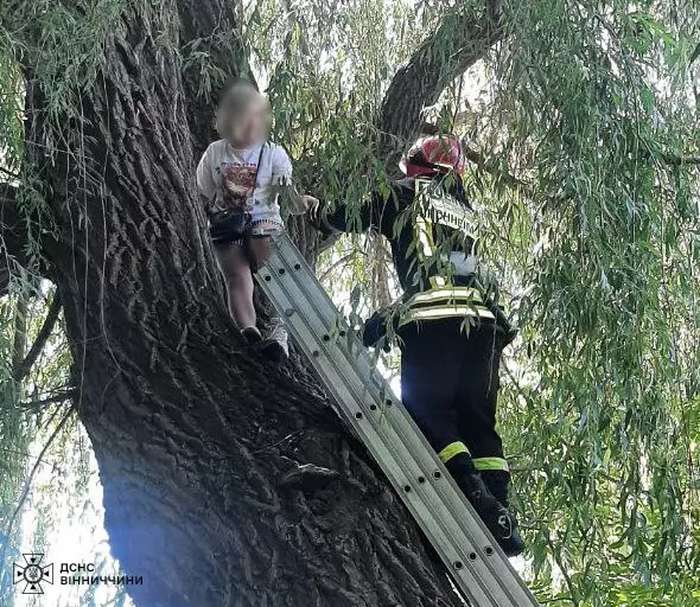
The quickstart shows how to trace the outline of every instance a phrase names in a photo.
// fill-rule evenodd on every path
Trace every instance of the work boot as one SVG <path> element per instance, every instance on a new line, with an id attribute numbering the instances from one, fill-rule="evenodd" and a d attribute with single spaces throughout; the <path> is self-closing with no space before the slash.
<path id="1" fill-rule="evenodd" d="M 509 488 L 510 480 L 510 473 L 502 470 L 481 470 L 480 474 L 486 486 L 499 503 L 503 506 L 510 512 Z M 508 556 L 515 556 L 524 550 L 524 543 L 518 531 L 516 517 L 512 513 L 510 514 L 513 524 L 513 530 L 511 544 L 511 548 L 514 554 Z"/>
<path id="2" fill-rule="evenodd" d="M 447 462 L 446 466 L 463 492 L 506 555 L 510 557 L 519 555 L 525 547 L 519 534 L 515 517 L 509 512 L 507 508 L 496 499 L 487 486 L 479 473 L 473 466 L 471 459 L 466 463 L 465 458 L 459 457 Z"/>
<path id="3" fill-rule="evenodd" d="M 502 470 L 480 470 L 480 474 L 484 482 L 490 491 L 499 502 L 508 508 L 510 504 L 509 497 L 510 473 Z"/>
<path id="4" fill-rule="evenodd" d="M 282 321 L 278 317 L 271 319 L 271 329 L 268 337 L 264 340 L 263 349 L 264 356 L 273 361 L 278 363 L 289 358 L 288 333 Z"/>

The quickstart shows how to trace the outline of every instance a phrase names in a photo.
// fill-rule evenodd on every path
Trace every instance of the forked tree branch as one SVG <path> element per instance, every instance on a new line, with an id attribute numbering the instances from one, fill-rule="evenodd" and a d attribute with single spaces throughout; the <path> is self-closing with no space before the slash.
<path id="1" fill-rule="evenodd" d="M 390 161 L 395 159 L 408 142 L 412 140 L 419 130 L 423 108 L 434 104 L 447 85 L 485 55 L 488 51 L 503 35 L 500 0 L 485 0 L 483 11 L 476 13 L 471 10 L 458 10 L 445 16 L 436 30 L 415 52 L 407 64 L 397 71 L 388 89 L 383 102 L 378 125 L 381 134 L 378 152 L 379 157 Z"/>
<path id="2" fill-rule="evenodd" d="M 58 293 L 56 293 L 49 307 L 48 312 L 36 338 L 28 353 L 14 371 L 13 376 L 15 381 L 19 382 L 27 375 L 42 352 L 54 328 L 59 316 L 61 309 L 61 301 Z"/>

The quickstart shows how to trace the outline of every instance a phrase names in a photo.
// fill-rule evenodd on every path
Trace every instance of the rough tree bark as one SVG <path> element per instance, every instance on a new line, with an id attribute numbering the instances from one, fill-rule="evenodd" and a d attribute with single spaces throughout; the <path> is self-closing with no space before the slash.
<path id="1" fill-rule="evenodd" d="M 421 114 L 423 108 L 434 104 L 443 90 L 453 79 L 481 59 L 491 47 L 503 37 L 501 0 L 485 0 L 480 11 L 475 12 L 473 7 L 466 7 L 449 13 L 444 17 L 437 30 L 424 41 L 408 62 L 395 76 L 384 98 L 379 120 L 380 138 L 379 157 L 386 158 L 388 166 L 393 166 L 401 152 L 415 137 L 422 123 Z"/>
<path id="2" fill-rule="evenodd" d="M 48 201 L 61 237 L 44 248 L 61 298 L 74 361 L 76 408 L 90 436 L 99 465 L 112 550 L 127 574 L 144 576 L 144 585 L 129 588 L 138 606 L 318 606 L 460 605 L 441 568 L 429 555 L 415 524 L 363 448 L 346 435 L 314 379 L 292 362 L 278 371 L 247 351 L 228 319 L 192 177 L 195 159 L 206 138 L 208 99 L 196 96 L 195 78 L 180 63 L 195 39 L 210 44 L 212 32 L 235 31 L 235 17 L 226 0 L 180 0 L 150 11 L 143 2 L 130 2 L 117 29 L 105 43 L 104 67 L 93 86 L 81 93 L 79 111 L 57 125 L 44 115 L 40 85 L 28 83 L 28 149 L 33 166 L 45 180 Z M 230 56 L 222 52 L 211 59 L 232 70 Z M 63 144 L 60 152 L 46 143 L 56 140 Z M 226 44 L 233 53 L 237 44 L 234 36 Z"/>
<path id="3" fill-rule="evenodd" d="M 16 193 L 16 187 L 6 183 L 0 183 L 0 296 L 6 295 L 12 273 L 19 267 L 26 267 L 29 263 L 29 258 L 26 252 L 25 244 L 26 240 L 26 226 L 17 208 Z"/>

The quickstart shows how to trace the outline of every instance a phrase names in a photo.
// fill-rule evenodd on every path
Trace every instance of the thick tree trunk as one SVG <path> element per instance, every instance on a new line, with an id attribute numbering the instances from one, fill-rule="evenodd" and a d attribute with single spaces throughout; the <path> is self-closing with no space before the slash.
<path id="1" fill-rule="evenodd" d="M 80 95 L 79 112 L 57 125 L 47 124 L 37 87 L 30 96 L 30 155 L 46 181 L 60 235 L 59 243 L 46 247 L 61 298 L 75 363 L 76 407 L 93 443 L 104 488 L 107 527 L 113 551 L 127 574 L 143 576 L 144 585 L 129 588 L 138 606 L 318 606 L 455 605 L 459 603 L 442 571 L 428 556 L 416 526 L 362 447 L 347 437 L 311 376 L 291 363 L 279 371 L 246 350 L 227 317 L 193 181 L 194 148 L 201 147 L 202 132 L 191 132 L 193 102 L 177 55 L 182 31 L 193 31 L 176 6 L 166 3 L 156 14 L 135 1 L 105 46 L 105 66 L 94 86 Z M 44 155 L 60 129 L 62 154 Z M 208 10 L 220 5 L 209 0 L 187 5 Z"/>

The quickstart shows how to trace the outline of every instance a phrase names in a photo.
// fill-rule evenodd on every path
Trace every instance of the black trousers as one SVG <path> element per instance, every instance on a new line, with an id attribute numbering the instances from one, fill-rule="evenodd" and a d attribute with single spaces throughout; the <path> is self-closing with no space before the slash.
<path id="1" fill-rule="evenodd" d="M 464 319 L 455 318 L 425 321 L 404 326 L 399 333 L 402 340 L 401 389 L 404 404 L 435 450 L 439 452 L 449 444 L 460 441 L 466 444 L 473 458 L 503 458 L 502 441 L 496 429 L 496 412 L 499 383 L 499 366 L 504 339 L 491 323 L 483 322 L 479 325 L 461 329 Z"/>

